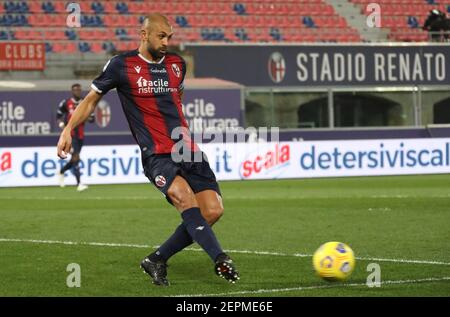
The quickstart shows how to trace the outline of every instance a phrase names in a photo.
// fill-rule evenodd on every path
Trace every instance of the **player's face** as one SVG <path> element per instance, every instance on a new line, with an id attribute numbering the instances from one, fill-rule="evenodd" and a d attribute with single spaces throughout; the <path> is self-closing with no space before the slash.
<path id="1" fill-rule="evenodd" d="M 82 94 L 81 88 L 80 86 L 76 86 L 72 88 L 72 93 L 74 98 L 76 99 L 80 99 L 81 97 L 81 92 Z"/>
<path id="2" fill-rule="evenodd" d="M 154 23 L 151 28 L 146 30 L 142 32 L 142 40 L 146 46 L 147 50 L 152 56 L 153 58 L 158 59 L 162 58 L 167 52 L 168 45 L 171 38 L 173 34 L 171 26 L 161 23 L 158 24 Z"/>

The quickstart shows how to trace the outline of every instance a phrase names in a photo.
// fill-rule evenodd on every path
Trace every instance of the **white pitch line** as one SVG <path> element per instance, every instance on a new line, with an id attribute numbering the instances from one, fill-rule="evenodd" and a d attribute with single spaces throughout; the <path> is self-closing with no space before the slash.
<path id="1" fill-rule="evenodd" d="M 77 245 L 109 247 L 147 248 L 156 248 L 160 246 L 155 246 L 139 244 L 110 243 L 100 242 L 82 242 L 70 241 L 48 240 L 22 239 L 9 238 L 0 238 L 0 242 L 18 242 L 25 243 L 48 244 Z M 358 260 L 385 262 L 400 263 L 413 264 L 420 264 L 439 265 L 450 266 L 450 262 L 435 261 L 427 260 L 405 259 L 380 258 L 372 257 L 354 257 Z M 287 253 L 267 251 L 243 250 L 226 249 L 225 252 L 229 253 L 259 255 L 293 257 L 297 257 L 301 258 L 308 257 L 312 257 L 312 254 L 293 253 Z M 185 251 L 200 252 L 205 252 L 201 249 L 197 248 L 186 248 Z"/>
<path id="2" fill-rule="evenodd" d="M 252 199 L 264 200 L 275 199 L 291 200 L 314 199 L 328 199 L 332 198 L 337 199 L 349 199 L 353 198 L 360 199 L 366 198 L 375 199 L 390 199 L 394 198 L 398 199 L 421 198 L 450 198 L 450 194 L 446 195 L 415 196 L 411 195 L 376 195 L 366 196 L 362 195 L 348 196 L 288 196 L 272 197 L 274 196 L 266 197 L 247 197 L 227 195 L 226 199 L 243 199 L 247 200 Z M 143 196 L 125 196 L 121 197 L 115 196 L 83 196 L 82 200 L 161 200 L 161 197 Z M 39 200 L 79 200 L 82 194 L 78 197 L 68 197 L 60 196 L 62 197 L 52 196 L 26 197 L 0 197 L 0 200 Z"/>
<path id="3" fill-rule="evenodd" d="M 303 286 L 296 287 L 290 288 L 266 289 L 261 289 L 253 291 L 250 290 L 246 291 L 226 292 L 222 293 L 200 294 L 193 294 L 175 295 L 169 297 L 212 297 L 219 296 L 238 295 L 255 294 L 274 293 L 294 291 L 300 291 L 322 289 L 339 288 L 360 287 L 364 286 L 367 287 L 367 283 L 353 283 L 349 284 L 339 284 L 329 285 Z M 450 277 L 442 277 L 436 278 L 431 278 L 418 279 L 404 280 L 393 280 L 381 281 L 380 285 L 407 284 L 413 284 L 431 282 L 450 281 Z"/>

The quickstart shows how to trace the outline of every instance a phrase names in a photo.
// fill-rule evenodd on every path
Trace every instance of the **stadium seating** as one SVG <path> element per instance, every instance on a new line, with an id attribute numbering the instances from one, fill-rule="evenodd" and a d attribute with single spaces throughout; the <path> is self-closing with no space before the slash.
<path id="1" fill-rule="evenodd" d="M 161 12 L 167 15 L 177 30 L 172 42 L 177 45 L 183 42 L 211 41 L 217 42 L 357 42 L 362 40 L 357 30 L 348 25 L 346 19 L 335 12 L 334 8 L 323 0 L 214 0 L 210 1 L 192 0 L 146 1 L 126 0 L 103 1 L 89 0 L 78 1 L 82 13 L 81 20 L 81 28 L 66 28 L 66 1 L 38 1 L 28 0 L 26 1 L 4 1 L 0 6 L 0 27 L 6 28 L 0 35 L 1 40 L 45 40 L 51 52 L 70 52 L 74 50 L 100 52 L 134 46 L 139 38 L 137 30 L 145 14 L 153 12 Z M 420 29 L 429 11 L 435 7 L 445 11 L 450 10 L 444 3 L 430 4 L 424 0 L 377 0 L 383 9 L 382 27 L 390 29 L 389 39 L 396 41 L 425 41 L 428 35 Z M 364 9 L 373 0 L 348 0 L 350 3 L 361 6 L 361 14 L 370 14 Z"/>
<path id="2" fill-rule="evenodd" d="M 428 39 L 428 35 L 426 31 L 421 30 L 425 20 L 431 10 L 438 9 L 444 12 L 448 12 L 450 9 L 450 1 L 436 1 L 414 0 L 378 0 L 377 3 L 380 4 L 382 14 L 381 23 L 383 28 L 389 28 L 390 32 L 388 36 L 391 41 L 403 41 L 410 42 L 425 41 Z M 371 14 L 366 9 L 368 3 L 372 3 L 375 1 L 369 0 L 351 0 L 349 1 L 360 6 L 362 14 Z"/>

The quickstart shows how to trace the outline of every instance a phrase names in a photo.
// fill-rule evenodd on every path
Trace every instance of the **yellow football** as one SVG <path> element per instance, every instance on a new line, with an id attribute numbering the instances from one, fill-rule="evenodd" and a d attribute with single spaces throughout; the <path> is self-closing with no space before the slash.
<path id="1" fill-rule="evenodd" d="M 355 259 L 353 251 L 348 245 L 340 242 L 327 242 L 319 247 L 313 256 L 313 266 L 318 276 L 328 281 L 342 281 L 348 278 L 354 270 L 355 264 Z"/>

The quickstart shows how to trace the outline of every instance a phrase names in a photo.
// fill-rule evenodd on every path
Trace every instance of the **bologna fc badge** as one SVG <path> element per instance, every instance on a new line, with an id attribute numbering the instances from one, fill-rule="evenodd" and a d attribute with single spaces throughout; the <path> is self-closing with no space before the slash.
<path id="1" fill-rule="evenodd" d="M 268 72 L 271 79 L 274 83 L 279 83 L 284 79 L 286 70 L 284 57 L 283 57 L 281 53 L 277 52 L 275 52 L 271 54 L 271 55 L 268 62 Z"/>
<path id="2" fill-rule="evenodd" d="M 159 187 L 164 187 L 166 184 L 166 180 L 164 176 L 160 175 L 159 175 L 155 177 L 155 184 Z"/>
<path id="3" fill-rule="evenodd" d="M 172 64 L 171 66 L 172 70 L 175 75 L 175 76 L 179 78 L 181 74 L 181 72 L 179 66 L 176 64 Z"/>
<path id="4" fill-rule="evenodd" d="M 108 126 L 111 120 L 111 108 L 109 104 L 105 101 L 101 100 L 98 104 L 95 110 L 95 121 L 97 125 L 101 128 L 104 128 Z"/>

